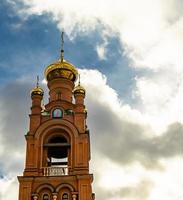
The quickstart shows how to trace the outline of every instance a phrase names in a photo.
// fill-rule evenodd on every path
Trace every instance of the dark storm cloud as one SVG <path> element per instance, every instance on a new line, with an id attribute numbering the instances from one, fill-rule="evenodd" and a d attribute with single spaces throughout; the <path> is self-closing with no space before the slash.
<path id="1" fill-rule="evenodd" d="M 3 139 L 6 144 L 6 147 L 15 148 L 20 148 L 18 147 L 22 145 L 22 139 L 26 132 L 25 131 L 27 127 L 27 122 L 29 110 L 28 111 L 29 107 L 27 107 L 28 103 L 30 103 L 29 99 L 28 99 L 31 86 L 31 85 L 32 84 L 21 81 L 17 81 L 10 83 L 3 88 L 1 90 L 1 119 L 3 127 L 2 128 L 1 134 L 3 134 Z"/>
<path id="2" fill-rule="evenodd" d="M 93 148 L 97 148 L 97 150 L 103 153 L 112 160 L 121 164 L 127 164 L 138 161 L 148 168 L 153 168 L 159 166 L 158 160 L 161 158 L 170 158 L 178 155 L 183 156 L 183 125 L 179 123 L 175 123 L 169 126 L 166 132 L 160 136 L 154 137 L 147 137 L 147 132 L 146 128 L 138 124 L 128 122 L 119 118 L 119 113 L 114 113 L 107 105 L 99 103 L 95 98 L 95 102 L 89 96 L 88 101 L 88 107 L 90 115 L 88 120 L 89 126 L 91 130 L 91 135 L 93 143 Z"/>
<path id="3" fill-rule="evenodd" d="M 28 98 L 30 89 L 32 84 L 21 81 L 16 81 L 7 85 L 0 90 L 0 100 L 1 114 L 0 112 L 1 128 L 0 134 L 1 140 L 1 147 L 4 149 L 0 155 L 0 162 L 2 166 L 1 170 L 3 170 L 5 174 L 12 173 L 17 170 L 22 169 L 22 158 L 24 154 L 24 135 L 26 134 L 28 125 L 27 123 L 28 119 L 29 107 L 30 102 Z M 8 156 L 8 163 L 6 161 Z"/>

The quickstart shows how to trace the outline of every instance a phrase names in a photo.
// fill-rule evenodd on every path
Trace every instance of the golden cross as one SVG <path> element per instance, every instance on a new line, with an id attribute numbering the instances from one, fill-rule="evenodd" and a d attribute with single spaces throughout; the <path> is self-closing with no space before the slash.
<path id="1" fill-rule="evenodd" d="M 39 86 L 39 76 L 37 74 L 37 82 L 36 85 L 38 89 Z"/>
<path id="2" fill-rule="evenodd" d="M 61 62 L 63 62 L 64 56 L 64 32 L 62 32 L 61 37 Z"/>

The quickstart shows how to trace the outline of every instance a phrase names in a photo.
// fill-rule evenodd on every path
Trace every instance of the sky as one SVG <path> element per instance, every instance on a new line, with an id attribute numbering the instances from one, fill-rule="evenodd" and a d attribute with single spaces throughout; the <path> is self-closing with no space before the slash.
<path id="1" fill-rule="evenodd" d="M 96 199 L 114 200 L 155 200 L 159 199 L 174 200 L 183 200 L 183 176 L 182 172 L 183 164 L 183 41 L 183 0 L 177 0 L 92 0 L 61 0 L 1 0 L 0 7 L 0 115 L 0 199 L 7 200 L 18 199 L 18 186 L 17 175 L 22 175 L 25 159 L 25 140 L 24 135 L 28 132 L 29 122 L 28 115 L 30 111 L 31 102 L 29 93 L 36 83 L 36 76 L 40 75 L 41 85 L 45 91 L 44 103 L 47 103 L 47 89 L 44 78 L 44 69 L 60 57 L 61 40 L 60 35 L 63 30 L 65 33 L 65 59 L 71 62 L 78 68 L 81 75 L 81 84 L 86 88 L 87 94 L 85 102 L 88 110 L 88 116 L 87 123 L 90 130 L 92 155 L 90 165 L 90 171 L 94 174 L 93 191 L 96 195 Z"/>

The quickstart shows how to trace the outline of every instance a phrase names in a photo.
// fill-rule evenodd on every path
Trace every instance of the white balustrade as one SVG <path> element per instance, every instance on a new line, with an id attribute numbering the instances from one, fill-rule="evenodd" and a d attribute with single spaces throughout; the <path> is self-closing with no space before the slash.
<path id="1" fill-rule="evenodd" d="M 68 167 L 44 167 L 43 170 L 43 175 L 46 176 L 57 176 L 68 175 Z"/>

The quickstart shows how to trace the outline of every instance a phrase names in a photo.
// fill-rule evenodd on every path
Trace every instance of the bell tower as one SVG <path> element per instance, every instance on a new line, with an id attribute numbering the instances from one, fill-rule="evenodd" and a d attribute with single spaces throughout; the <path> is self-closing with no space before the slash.
<path id="1" fill-rule="evenodd" d="M 85 95 L 85 89 L 79 84 L 75 87 L 75 82 L 78 77 L 78 71 L 72 64 L 64 60 L 63 54 L 64 52 L 62 47 L 61 54 L 61 59 L 48 66 L 45 70 L 45 77 L 47 81 L 47 85 L 49 90 L 49 98 L 48 102 L 43 109 L 42 102 L 44 93 L 39 84 L 31 91 L 31 95 L 32 103 L 30 117 L 30 123 L 29 130 L 25 137 L 26 139 L 26 161 L 23 176 L 18 176 L 19 184 L 19 200 L 94 200 L 94 194 L 92 194 L 92 185 L 93 175 L 89 173 L 90 145 L 89 132 L 86 125 L 86 120 L 87 114 L 84 103 Z"/>

